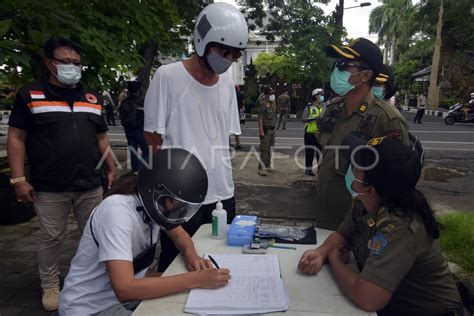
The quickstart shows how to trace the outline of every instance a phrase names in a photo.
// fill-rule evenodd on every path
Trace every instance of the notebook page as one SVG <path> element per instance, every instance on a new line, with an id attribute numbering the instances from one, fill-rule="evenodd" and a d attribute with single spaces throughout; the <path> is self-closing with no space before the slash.
<path id="1" fill-rule="evenodd" d="M 185 307 L 185 311 L 190 312 L 196 312 L 225 314 L 254 313 L 286 310 L 289 304 L 289 300 L 281 278 L 274 276 L 242 276 L 238 275 L 233 277 L 229 284 L 225 287 L 218 289 L 193 289 L 189 295 Z"/>
<path id="2" fill-rule="evenodd" d="M 232 277 L 236 275 L 247 275 L 270 276 L 280 276 L 280 270 L 278 256 L 276 255 L 261 255 L 239 254 L 210 254 L 217 262 L 220 268 L 228 268 Z"/>
<path id="3" fill-rule="evenodd" d="M 289 304 L 289 300 L 286 289 L 280 276 L 279 261 L 277 255 L 220 254 L 211 254 L 221 268 L 228 268 L 232 277 L 228 285 L 222 288 L 216 289 L 192 289 L 189 295 L 185 307 L 185 312 L 194 313 L 217 314 L 233 314 L 260 313 L 286 310 Z"/>

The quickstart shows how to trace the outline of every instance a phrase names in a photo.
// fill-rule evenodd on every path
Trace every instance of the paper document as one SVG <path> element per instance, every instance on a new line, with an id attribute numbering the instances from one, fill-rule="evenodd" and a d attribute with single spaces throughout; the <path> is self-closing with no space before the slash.
<path id="1" fill-rule="evenodd" d="M 280 275 L 279 259 L 277 255 L 221 254 L 209 254 L 214 258 L 221 268 L 225 268 L 230 269 L 231 279 L 228 285 L 222 288 L 216 289 L 195 289 L 191 290 L 185 305 L 184 311 L 188 313 L 203 314 L 243 314 L 262 313 L 288 310 L 289 300 L 287 292 Z"/>

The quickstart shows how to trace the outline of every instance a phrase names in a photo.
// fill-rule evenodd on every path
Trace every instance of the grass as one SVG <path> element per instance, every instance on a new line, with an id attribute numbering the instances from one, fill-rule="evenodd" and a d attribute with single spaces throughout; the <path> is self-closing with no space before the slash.
<path id="1" fill-rule="evenodd" d="M 452 213 L 450 214 L 442 215 L 437 217 L 437 220 L 441 223 L 442 227 L 440 239 L 441 247 L 446 258 L 450 261 L 459 265 L 470 275 L 474 275 L 474 213 Z"/>

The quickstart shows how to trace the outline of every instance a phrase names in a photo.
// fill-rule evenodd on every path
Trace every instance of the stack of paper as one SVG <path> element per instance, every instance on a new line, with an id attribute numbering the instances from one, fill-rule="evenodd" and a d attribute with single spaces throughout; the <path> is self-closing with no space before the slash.
<path id="1" fill-rule="evenodd" d="M 216 289 L 195 289 L 191 290 L 185 306 L 184 311 L 188 313 L 203 314 L 243 314 L 262 313 L 288 310 L 289 301 L 288 294 L 281 278 L 278 257 L 277 255 L 210 254 L 222 268 L 230 269 L 231 279 L 228 285 L 222 288 Z"/>

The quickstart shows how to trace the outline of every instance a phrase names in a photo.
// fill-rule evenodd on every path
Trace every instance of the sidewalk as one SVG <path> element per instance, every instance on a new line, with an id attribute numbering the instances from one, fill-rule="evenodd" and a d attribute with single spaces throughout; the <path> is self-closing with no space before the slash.
<path id="1" fill-rule="evenodd" d="M 233 161 L 236 190 L 237 213 L 257 215 L 266 221 L 282 223 L 288 225 L 302 225 L 307 226 L 324 221 L 324 216 L 315 212 L 314 205 L 315 198 L 314 189 L 316 183 L 314 177 L 305 176 L 304 172 L 300 171 L 291 158 L 282 159 L 285 155 L 276 153 L 275 165 L 277 170 L 267 177 L 257 176 L 257 163 L 251 158 L 245 168 L 239 169 L 246 157 L 247 152 L 238 152 Z M 57 315 L 56 312 L 48 313 L 43 310 L 41 304 L 41 290 L 37 267 L 37 256 L 36 252 L 39 229 L 38 219 L 35 217 L 28 222 L 10 226 L 0 226 L 0 316 L 33 315 Z M 70 262 L 75 253 L 80 237 L 74 218 L 70 216 L 60 261 L 61 283 L 68 272 Z M 120 149 L 114 149 L 120 159 L 124 151 Z"/>

